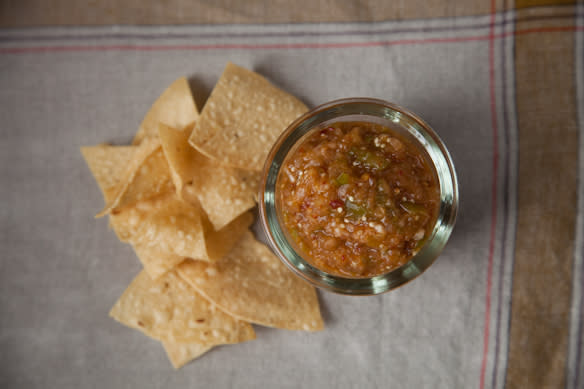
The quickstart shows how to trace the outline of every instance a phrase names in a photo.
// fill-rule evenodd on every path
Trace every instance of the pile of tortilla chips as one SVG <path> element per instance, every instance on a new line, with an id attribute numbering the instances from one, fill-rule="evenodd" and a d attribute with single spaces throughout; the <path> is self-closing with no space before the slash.
<path id="1" fill-rule="evenodd" d="M 218 345 L 243 342 L 256 338 L 251 323 L 286 329 L 314 331 L 324 328 L 315 290 L 290 272 L 262 243 L 256 241 L 249 229 L 253 219 L 251 210 L 255 205 L 260 170 L 272 143 L 290 122 L 307 109 L 299 100 L 275 87 L 259 75 L 229 63 L 199 115 L 186 78 L 177 79 L 157 100 L 146 115 L 131 146 L 100 145 L 82 148 L 82 152 L 103 194 L 106 205 L 98 216 L 110 215 L 110 225 L 120 240 L 131 244 L 144 267 L 112 308 L 110 315 L 118 321 L 162 342 L 175 369 Z"/>

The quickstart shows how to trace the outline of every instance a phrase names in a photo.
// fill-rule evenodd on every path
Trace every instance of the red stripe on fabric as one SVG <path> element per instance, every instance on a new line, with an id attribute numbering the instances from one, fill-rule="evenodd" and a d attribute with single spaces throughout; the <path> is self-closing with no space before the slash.
<path id="1" fill-rule="evenodd" d="M 485 319 L 483 341 L 483 352 L 480 377 L 480 389 L 484 389 L 485 385 L 485 376 L 489 348 L 488 350 L 490 323 L 490 316 L 492 285 L 492 279 L 494 255 L 494 251 L 496 227 L 497 188 L 498 170 L 498 133 L 496 111 L 494 50 L 495 36 L 494 32 L 495 22 L 496 0 L 491 0 L 491 23 L 489 31 L 489 81 L 490 99 L 491 117 L 493 137 L 493 161 L 492 165 L 493 169 L 492 180 L 492 201 L 490 238 L 487 269 L 487 278 L 485 310 Z"/>
<path id="2" fill-rule="evenodd" d="M 578 31 L 584 30 L 584 27 L 560 27 L 536 28 L 514 31 L 516 32 L 494 35 L 488 35 L 464 37 L 444 38 L 410 39 L 391 41 L 324 43 L 260 44 L 224 44 L 202 45 L 146 45 L 142 46 L 132 45 L 103 45 L 91 46 L 87 45 L 81 46 L 41 46 L 0 48 L 0 54 L 14 54 L 44 52 L 70 52 L 93 51 L 186 51 L 232 49 L 247 49 L 251 50 L 268 49 L 310 49 L 333 48 L 371 47 L 439 43 L 450 43 L 489 40 L 499 38 L 503 38 L 512 35 L 517 35 L 547 32 Z"/>

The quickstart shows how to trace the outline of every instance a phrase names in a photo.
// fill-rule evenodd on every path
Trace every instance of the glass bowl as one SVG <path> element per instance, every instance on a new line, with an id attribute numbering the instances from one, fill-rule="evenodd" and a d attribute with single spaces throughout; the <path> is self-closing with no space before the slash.
<path id="1" fill-rule="evenodd" d="M 333 101 L 314 108 L 291 123 L 274 144 L 264 166 L 259 195 L 259 208 L 260 218 L 269 243 L 276 254 L 292 271 L 315 286 L 333 292 L 350 295 L 374 295 L 390 291 L 416 278 L 430 266 L 442 251 L 450 236 L 455 223 L 458 206 L 458 187 L 456 174 L 451 157 L 444 144 L 431 127 L 415 114 L 394 104 L 382 100 L 367 98 L 348 98 Z M 417 146 L 426 153 L 437 174 L 440 190 L 440 206 L 435 224 L 429 238 L 417 253 L 405 264 L 387 273 L 370 277 L 349 278 L 327 273 L 314 266 L 302 256 L 288 238 L 280 219 L 277 199 L 276 186 L 281 167 L 289 154 L 310 133 L 330 124 L 341 121 L 360 122 L 371 122 L 383 125 L 406 136 Z"/>

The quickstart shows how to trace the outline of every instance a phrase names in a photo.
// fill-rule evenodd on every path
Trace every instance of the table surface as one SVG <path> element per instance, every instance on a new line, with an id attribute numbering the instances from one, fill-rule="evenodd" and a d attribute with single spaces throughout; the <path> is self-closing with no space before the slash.
<path id="1" fill-rule="evenodd" d="M 252 2 L 171 0 L 153 6 L 130 0 L 121 5 L 112 0 L 81 5 L 70 1 L 8 0 L 0 3 L 0 177 L 1 181 L 0 334 L 0 386 L 4 388 L 249 387 L 550 388 L 584 388 L 584 131 L 584 4 L 571 1 L 537 0 L 513 1 L 346 1 Z M 311 106 L 341 97 L 362 96 L 383 98 L 412 109 L 428 121 L 444 140 L 454 159 L 460 183 L 460 210 L 456 228 L 442 256 L 418 280 L 382 296 L 358 298 L 318 292 L 327 330 L 315 334 L 256 327 L 257 341 L 217 348 L 180 370 L 174 372 L 160 344 L 109 319 L 108 311 L 141 267 L 130 247 L 119 242 L 104 220 L 92 217 L 103 206 L 100 194 L 78 148 L 99 143 L 128 144 L 150 104 L 176 77 L 188 76 L 198 107 L 202 107 L 227 60 L 255 70 Z"/>

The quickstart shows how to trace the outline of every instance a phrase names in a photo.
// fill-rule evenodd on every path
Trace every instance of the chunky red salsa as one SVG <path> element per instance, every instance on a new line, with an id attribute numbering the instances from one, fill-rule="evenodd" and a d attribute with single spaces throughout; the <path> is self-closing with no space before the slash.
<path id="1" fill-rule="evenodd" d="M 435 170 L 423 152 L 402 135 L 381 125 L 363 122 L 340 122 L 313 132 L 286 159 L 277 182 L 277 195 L 283 222 L 290 238 L 296 243 L 306 260 L 326 272 L 347 277 L 367 277 L 386 273 L 404 264 L 415 255 L 432 231 L 439 207 L 439 187 Z"/>

